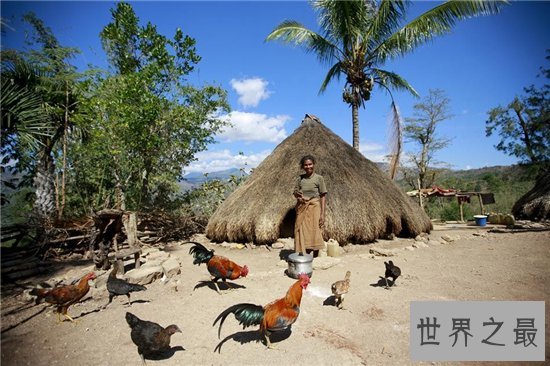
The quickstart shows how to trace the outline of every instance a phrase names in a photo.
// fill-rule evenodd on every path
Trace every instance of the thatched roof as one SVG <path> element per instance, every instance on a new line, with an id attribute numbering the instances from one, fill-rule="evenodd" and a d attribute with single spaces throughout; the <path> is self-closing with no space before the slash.
<path id="1" fill-rule="evenodd" d="M 528 219 L 533 221 L 537 221 L 545 219 L 550 219 L 550 169 L 548 171 L 541 173 L 533 189 L 532 189 L 520 198 L 514 205 L 512 209 L 512 212 L 515 217 L 519 219 Z"/>
<path id="2" fill-rule="evenodd" d="M 292 194 L 297 176 L 302 173 L 299 162 L 302 156 L 310 154 L 316 158 L 315 172 L 324 176 L 328 191 L 325 230 L 325 239 L 331 238 L 341 242 L 365 243 L 392 233 L 398 236 L 413 237 L 423 232 L 429 232 L 432 227 L 430 219 L 420 207 L 410 198 L 374 164 L 326 127 L 316 117 L 307 115 L 293 134 L 280 143 L 270 155 L 256 168 L 243 185 L 234 191 L 218 208 L 210 219 L 206 229 L 206 236 L 213 241 L 252 242 L 259 244 L 269 244 L 281 237 L 293 237 L 295 199 Z"/>

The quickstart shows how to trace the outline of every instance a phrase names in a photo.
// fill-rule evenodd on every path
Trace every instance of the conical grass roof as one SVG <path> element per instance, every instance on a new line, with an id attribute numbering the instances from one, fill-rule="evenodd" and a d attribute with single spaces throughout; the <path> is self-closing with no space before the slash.
<path id="1" fill-rule="evenodd" d="M 548 219 L 550 219 L 550 170 L 547 170 L 539 176 L 534 187 L 517 201 L 512 208 L 512 212 L 515 217 L 521 219 L 528 219 L 534 221 L 538 221 Z"/>
<path id="2" fill-rule="evenodd" d="M 239 187 L 222 203 L 211 217 L 206 229 L 206 236 L 212 241 L 247 242 L 266 244 L 275 242 L 278 238 L 293 237 L 295 214 L 294 208 L 296 201 L 292 193 L 297 178 L 302 172 L 299 162 L 304 155 L 312 155 L 316 158 L 315 172 L 324 176 L 328 192 L 324 236 L 327 241 L 330 237 L 341 243 L 367 243 L 391 233 L 403 237 L 413 237 L 432 228 L 431 221 L 424 211 L 374 164 L 326 127 L 315 117 L 308 114 L 293 134 L 280 143 L 274 150 L 252 173 L 243 185 Z"/>

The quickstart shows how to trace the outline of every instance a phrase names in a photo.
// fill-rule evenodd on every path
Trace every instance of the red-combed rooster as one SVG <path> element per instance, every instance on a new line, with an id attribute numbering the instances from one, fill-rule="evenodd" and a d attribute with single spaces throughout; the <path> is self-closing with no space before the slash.
<path id="1" fill-rule="evenodd" d="M 203 263 L 207 263 L 207 268 L 212 277 L 212 281 L 214 284 L 218 293 L 221 295 L 217 282 L 220 279 L 229 286 L 231 284 L 226 282 L 227 279 L 231 280 L 235 280 L 241 277 L 246 277 L 248 273 L 248 267 L 245 265 L 241 267 L 226 257 L 215 255 L 213 250 L 209 250 L 201 244 L 196 242 L 188 242 L 195 245 L 189 249 L 189 254 L 193 255 L 194 259 L 193 264 L 199 265 Z"/>
<path id="2" fill-rule="evenodd" d="M 288 290 L 285 297 L 272 302 L 264 306 L 247 303 L 243 303 L 231 306 L 220 314 L 213 323 L 213 327 L 220 320 L 218 335 L 220 338 L 221 328 L 226 318 L 229 314 L 233 313 L 235 317 L 244 328 L 254 325 L 260 325 L 260 333 L 265 337 L 267 348 L 274 348 L 271 344 L 269 336 L 273 332 L 281 331 L 288 328 L 296 321 L 299 314 L 302 295 L 302 291 L 307 288 L 310 282 L 310 278 L 305 274 L 300 274 L 298 279 Z"/>
<path id="3" fill-rule="evenodd" d="M 49 303 L 57 306 L 58 321 L 61 321 L 60 316 L 62 315 L 71 321 L 75 321 L 67 313 L 69 306 L 77 302 L 85 296 L 88 292 L 90 287 L 89 286 L 88 281 L 96 278 L 95 272 L 91 272 L 82 277 L 81 280 L 75 285 L 67 285 L 54 288 L 50 290 L 37 288 L 31 290 L 30 294 L 38 297 L 36 300 L 37 304 L 42 299 Z"/>

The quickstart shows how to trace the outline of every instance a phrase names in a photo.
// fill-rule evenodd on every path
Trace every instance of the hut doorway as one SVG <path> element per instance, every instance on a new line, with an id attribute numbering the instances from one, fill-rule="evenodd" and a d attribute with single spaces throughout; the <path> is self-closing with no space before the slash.
<path id="1" fill-rule="evenodd" d="M 290 208 L 292 209 L 288 210 L 279 228 L 279 238 L 285 238 L 294 237 L 294 229 L 296 217 L 295 208 Z"/>

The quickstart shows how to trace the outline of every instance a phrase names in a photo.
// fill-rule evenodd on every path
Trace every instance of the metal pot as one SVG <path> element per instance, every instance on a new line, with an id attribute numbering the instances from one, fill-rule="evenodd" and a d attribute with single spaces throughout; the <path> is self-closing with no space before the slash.
<path id="1" fill-rule="evenodd" d="M 312 275 L 312 266 L 313 256 L 310 254 L 299 255 L 299 253 L 293 253 L 289 255 L 287 260 L 288 264 L 287 275 L 293 278 L 297 279 L 301 273 L 306 273 L 310 278 Z"/>

